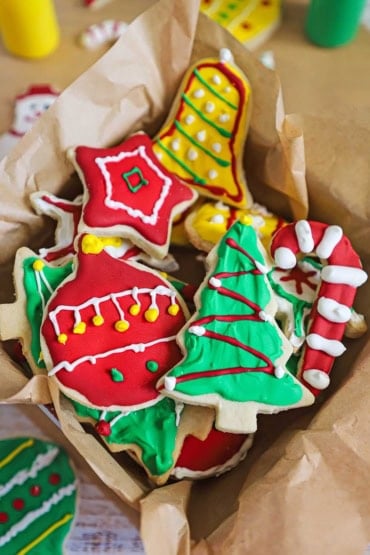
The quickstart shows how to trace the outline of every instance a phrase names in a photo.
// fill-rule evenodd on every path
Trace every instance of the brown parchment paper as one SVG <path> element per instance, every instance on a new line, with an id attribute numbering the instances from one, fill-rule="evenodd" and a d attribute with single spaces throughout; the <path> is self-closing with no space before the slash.
<path id="1" fill-rule="evenodd" d="M 216 55 L 220 47 L 230 47 L 237 63 L 248 74 L 254 94 L 254 105 L 244 160 L 246 173 L 255 199 L 283 216 L 298 218 L 309 216 L 342 225 L 363 257 L 365 268 L 369 270 L 370 207 L 368 198 L 369 172 L 365 162 L 370 141 L 368 129 L 355 129 L 349 123 L 285 114 L 279 79 L 275 73 L 265 68 L 224 30 L 202 16 L 198 17 L 199 0 L 162 0 L 133 22 L 124 36 L 95 64 L 67 88 L 56 102 L 0 165 L 0 230 L 2 241 L 0 256 L 1 302 L 11 302 L 13 291 L 11 272 L 16 249 L 25 244 L 35 249 L 52 241 L 53 225 L 32 212 L 28 199 L 30 192 L 43 189 L 71 198 L 82 190 L 65 155 L 66 148 L 79 144 L 102 146 L 115 144 L 131 132 L 142 129 L 153 135 L 165 118 L 183 73 L 191 62 L 203 56 Z M 348 351 L 338 360 L 330 389 L 315 406 L 269 417 L 261 416 L 255 444 L 245 460 L 233 471 L 219 478 L 192 484 L 188 480 L 153 490 L 142 471 L 125 457 L 112 455 L 76 421 L 65 402 L 43 376 L 27 380 L 4 350 L 0 351 L 0 396 L 2 402 L 44 403 L 53 400 L 64 433 L 103 481 L 127 503 L 141 510 L 143 542 L 148 555 L 276 553 L 292 554 L 341 554 L 362 553 L 370 539 L 370 509 L 367 491 L 370 473 L 368 393 L 369 349 L 366 337 L 348 344 Z M 356 308 L 369 317 L 369 286 L 360 289 Z M 193 274 L 193 255 L 179 253 L 183 274 Z"/>

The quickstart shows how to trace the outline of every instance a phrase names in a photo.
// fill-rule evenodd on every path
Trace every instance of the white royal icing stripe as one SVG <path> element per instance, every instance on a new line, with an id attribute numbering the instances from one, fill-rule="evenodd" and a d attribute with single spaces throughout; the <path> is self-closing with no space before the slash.
<path id="1" fill-rule="evenodd" d="M 321 274 L 322 280 L 328 283 L 337 284 L 348 285 L 354 287 L 358 287 L 362 285 L 367 280 L 367 276 L 366 272 L 361 269 L 352 267 L 337 265 L 328 265 L 323 268 Z"/>
<path id="2" fill-rule="evenodd" d="M 276 264 L 280 268 L 285 269 L 289 269 L 294 268 L 297 262 L 296 257 L 292 250 L 286 247 L 278 247 L 274 253 L 274 257 Z"/>
<path id="3" fill-rule="evenodd" d="M 302 377 L 308 384 L 317 389 L 322 390 L 326 389 L 330 383 L 330 377 L 324 372 L 320 370 L 316 369 L 311 369 L 304 371 Z"/>
<path id="4" fill-rule="evenodd" d="M 345 352 L 346 348 L 340 341 L 336 340 L 328 339 L 318 334 L 314 333 L 307 335 L 306 341 L 310 348 L 322 351 L 331 356 L 336 357 L 341 356 Z"/>
<path id="5" fill-rule="evenodd" d="M 344 323 L 348 322 L 351 318 L 351 309 L 347 306 L 338 302 L 333 299 L 325 297 L 321 297 L 318 301 L 317 308 L 319 314 L 331 322 L 338 323 Z"/>
<path id="6" fill-rule="evenodd" d="M 336 225 L 332 225 L 327 227 L 322 238 L 320 242 L 316 248 L 316 253 L 319 258 L 324 259 L 328 259 L 332 254 L 335 248 L 341 240 L 343 236 L 343 231 L 341 227 Z"/>
<path id="7" fill-rule="evenodd" d="M 49 512 L 52 507 L 58 503 L 65 497 L 73 494 L 76 489 L 76 484 L 75 482 L 62 488 L 56 492 L 37 509 L 29 512 L 20 520 L 7 531 L 7 533 L 0 537 L 0 547 L 2 547 L 18 534 L 23 531 L 39 517 Z"/>
<path id="8" fill-rule="evenodd" d="M 310 224 L 305 220 L 299 220 L 295 225 L 295 231 L 297 239 L 300 252 L 305 253 L 311 253 L 314 249 L 314 241 L 312 236 L 312 232 Z"/>
<path id="9" fill-rule="evenodd" d="M 71 363 L 67 361 L 62 361 L 53 368 L 48 372 L 49 376 L 55 375 L 58 371 L 63 370 L 68 372 L 72 372 L 77 366 L 85 362 L 89 362 L 94 365 L 98 359 L 105 358 L 115 354 L 126 352 L 126 351 L 143 352 L 148 348 L 155 345 L 166 342 L 172 341 L 176 339 L 176 335 L 162 338 L 145 343 L 139 343 L 128 345 L 118 348 L 114 349 L 94 355 L 87 355 L 78 359 Z"/>
<path id="10" fill-rule="evenodd" d="M 34 461 L 30 469 L 23 469 L 18 472 L 5 484 L 0 486 L 0 498 L 6 495 L 13 487 L 22 485 L 26 480 L 35 478 L 38 473 L 39 472 L 50 465 L 58 455 L 60 451 L 58 448 L 54 448 L 46 453 L 39 454 Z"/>

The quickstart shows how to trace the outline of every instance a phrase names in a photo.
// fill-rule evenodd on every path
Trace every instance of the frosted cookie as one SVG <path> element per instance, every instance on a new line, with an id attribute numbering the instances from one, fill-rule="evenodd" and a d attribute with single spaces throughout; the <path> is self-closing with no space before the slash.
<path id="1" fill-rule="evenodd" d="M 90 423 L 112 452 L 129 451 L 145 470 L 150 479 L 158 485 L 164 484 L 168 479 L 181 450 L 185 438 L 189 433 L 194 434 L 199 441 L 206 438 L 212 425 L 213 411 L 196 407 L 185 406 L 169 398 L 162 398 L 154 405 L 137 411 L 104 411 L 92 408 L 73 402 L 73 406 L 79 421 Z"/>
<path id="2" fill-rule="evenodd" d="M 23 246 L 16 253 L 13 275 L 15 285 L 16 301 L 12 303 L 0 305 L 0 336 L 2 340 L 19 339 L 22 347 L 22 352 L 34 374 L 45 373 L 45 366 L 41 352 L 40 337 L 40 328 L 46 305 L 51 295 L 59 285 L 72 271 L 72 262 L 59 267 L 54 267 L 46 263 L 31 250 Z"/>
<path id="3" fill-rule="evenodd" d="M 336 357 L 340 356 L 345 350 L 342 340 L 346 324 L 351 320 L 351 308 L 355 298 L 357 288 L 365 282 L 367 278 L 358 255 L 354 250 L 348 238 L 344 235 L 341 227 L 314 221 L 301 220 L 295 223 L 290 224 L 277 232 L 273 238 L 271 246 L 271 252 L 277 266 L 284 269 L 294 268 L 301 257 L 311 253 L 315 254 L 324 264 L 320 276 L 321 280 L 313 307 L 311 311 L 308 326 L 308 330 L 299 363 L 297 377 L 316 395 L 329 386 L 330 380 L 329 375 Z"/>
<path id="4" fill-rule="evenodd" d="M 146 407 L 156 403 L 161 395 L 156 388 L 158 378 L 180 360 L 181 354 L 176 342 L 176 333 L 184 324 L 189 315 L 186 305 L 174 287 L 156 272 L 137 263 L 113 258 L 105 250 L 105 243 L 93 236 L 83 235 L 80 240 L 74 273 L 59 287 L 48 303 L 42 329 L 42 351 L 48 371 L 63 392 L 72 399 L 92 407 L 110 410 L 132 410 Z"/>
<path id="5" fill-rule="evenodd" d="M 217 243 L 235 221 L 247 218 L 248 223 L 253 226 L 264 247 L 268 248 L 273 234 L 286 223 L 283 219 L 269 212 L 264 206 L 254 203 L 250 208 L 241 210 L 227 205 L 219 201 L 217 202 L 207 202 L 203 204 L 197 209 L 192 210 L 186 219 L 185 224 L 185 228 L 190 241 L 198 250 L 209 252 Z"/>
<path id="6" fill-rule="evenodd" d="M 208 256 L 207 263 L 209 270 L 195 297 L 197 311 L 179 335 L 179 342 L 185 357 L 160 380 L 158 386 L 163 393 L 183 402 L 215 407 L 216 413 L 215 427 L 219 430 L 236 433 L 252 433 L 256 431 L 258 413 L 274 413 L 287 409 L 313 404 L 314 396 L 288 372 L 285 366 L 292 350 L 290 345 L 275 321 L 276 303 L 267 278 L 268 269 L 264 251 L 253 228 L 237 221 L 228 231 Z"/>
<path id="7" fill-rule="evenodd" d="M 171 475 L 178 479 L 188 478 L 191 479 L 202 479 L 220 475 L 229 471 L 236 466 L 244 459 L 253 442 L 253 434 L 235 434 L 222 432 L 213 427 L 206 438 L 202 440 L 190 435 L 184 441 L 181 451 Z"/>
<path id="8" fill-rule="evenodd" d="M 30 201 L 36 213 L 40 215 L 47 215 L 56 221 L 55 244 L 49 248 L 43 248 L 39 250 L 39 256 L 48 262 L 52 262 L 56 264 L 60 264 L 72 258 L 76 253 L 75 246 L 75 242 L 78 232 L 78 225 L 81 217 L 82 207 L 82 195 L 77 196 L 73 201 L 65 200 L 45 191 L 38 191 L 30 195 Z M 164 271 L 171 272 L 178 270 L 178 265 L 172 254 L 168 254 L 161 260 L 150 256 L 134 245 L 131 241 L 117 237 L 111 237 L 109 238 L 100 238 L 100 241 L 106 241 L 107 252 L 116 258 L 129 259 L 143 262 L 151 267 L 158 268 Z"/>
<path id="9" fill-rule="evenodd" d="M 26 91 L 15 98 L 14 117 L 11 127 L 8 131 L 0 136 L 0 159 L 4 157 L 32 127 L 41 114 L 47 110 L 60 94 L 54 88 L 49 85 L 32 85 Z"/>
<path id="10" fill-rule="evenodd" d="M 182 183 L 159 163 L 153 152 L 151 139 L 142 132 L 130 137 L 118 146 L 104 149 L 79 146 L 68 151 L 68 155 L 79 174 L 85 190 L 79 231 L 106 236 L 118 236 L 129 240 L 153 257 L 164 258 L 168 252 L 173 217 L 184 210 L 196 200 L 197 195 L 191 188 Z"/>
<path id="11" fill-rule="evenodd" d="M 91 25 L 82 32 L 79 37 L 79 42 L 81 46 L 87 49 L 92 50 L 96 49 L 105 45 L 111 45 L 121 37 L 127 31 L 127 24 L 121 21 L 108 19 Z"/>
<path id="12" fill-rule="evenodd" d="M 59 446 L 53 443 L 25 437 L 18 437 L 0 440 L 0 553 L 5 554 L 33 554 L 52 553 L 59 555 L 63 554 L 63 544 L 71 528 L 76 508 L 76 478 L 66 452 Z"/>
<path id="13" fill-rule="evenodd" d="M 252 199 L 246 183 L 243 167 L 243 154 L 252 105 L 252 95 L 250 83 L 241 70 L 234 64 L 231 52 L 227 49 L 221 49 L 219 58 L 208 58 L 200 60 L 186 72 L 168 118 L 154 140 L 154 152 L 166 168 L 194 187 L 201 195 L 221 200 L 228 204 L 243 208 L 251 205 Z"/>
<path id="14" fill-rule="evenodd" d="M 202 0 L 200 10 L 219 24 L 227 29 L 233 36 L 250 49 L 256 49 L 271 36 L 280 24 L 281 16 L 281 0 L 234 0 L 231 2 L 228 0 Z"/>

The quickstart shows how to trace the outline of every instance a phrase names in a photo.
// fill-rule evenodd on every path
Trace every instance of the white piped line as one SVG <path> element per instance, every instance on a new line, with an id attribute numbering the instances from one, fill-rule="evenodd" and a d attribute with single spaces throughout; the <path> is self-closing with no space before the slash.
<path id="1" fill-rule="evenodd" d="M 176 379 L 177 378 L 168 376 L 164 378 L 164 383 L 165 389 L 169 391 L 173 391 L 175 389 L 176 385 Z"/>
<path id="2" fill-rule="evenodd" d="M 326 389 L 330 383 L 330 377 L 324 372 L 320 370 L 316 369 L 311 369 L 304 371 L 302 377 L 308 384 L 317 389 L 322 390 Z"/>
<path id="3" fill-rule="evenodd" d="M 314 249 L 314 239 L 313 241 L 311 226 L 307 220 L 299 220 L 295 225 L 295 230 L 299 248 L 302 253 L 311 253 Z"/>
<path id="4" fill-rule="evenodd" d="M 297 262 L 296 257 L 292 250 L 286 247 L 278 247 L 275 252 L 274 257 L 276 264 L 279 268 L 286 269 L 291 269 L 295 267 Z"/>
<path id="5" fill-rule="evenodd" d="M 340 341 L 326 338 L 318 334 L 312 333 L 307 336 L 306 340 L 309 347 L 315 350 L 319 350 L 331 356 L 335 357 L 339 357 L 345 352 L 346 348 Z"/>

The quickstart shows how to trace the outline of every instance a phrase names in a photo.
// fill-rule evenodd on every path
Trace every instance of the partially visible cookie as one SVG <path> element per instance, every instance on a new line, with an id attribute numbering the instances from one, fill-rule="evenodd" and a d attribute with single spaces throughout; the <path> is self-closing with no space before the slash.
<path id="1" fill-rule="evenodd" d="M 61 555 L 63 551 L 63 544 L 71 528 L 76 510 L 76 499 L 77 489 L 76 478 L 67 454 L 62 447 L 50 442 L 28 437 L 18 437 L 0 440 L 0 552 L 5 555 L 54 553 L 56 555 Z"/>

